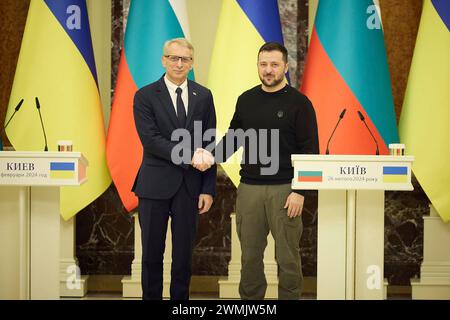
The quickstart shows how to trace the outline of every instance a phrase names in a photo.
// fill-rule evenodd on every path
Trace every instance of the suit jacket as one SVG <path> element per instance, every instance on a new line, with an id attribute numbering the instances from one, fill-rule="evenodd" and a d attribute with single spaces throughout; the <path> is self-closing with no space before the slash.
<path id="1" fill-rule="evenodd" d="M 135 95 L 133 109 L 136 128 L 143 147 L 143 159 L 132 189 L 138 197 L 153 199 L 169 199 L 176 193 L 184 179 L 189 193 L 193 198 L 197 198 L 200 194 L 209 194 L 215 197 L 217 165 L 203 172 L 194 168 L 188 163 L 175 164 L 172 160 L 171 155 L 174 148 L 179 149 L 178 141 L 171 141 L 172 132 L 176 129 L 181 128 L 171 99 L 163 78 L 138 90 Z M 208 129 L 216 129 L 216 118 L 213 100 L 210 90 L 188 79 L 188 109 L 185 129 L 190 132 L 190 139 L 182 141 L 190 155 L 185 157 L 190 160 L 195 150 L 194 139 L 194 121 L 201 121 L 202 127 L 201 136 Z M 202 140 L 201 147 L 206 147 L 210 142 Z M 198 137 L 196 141 L 200 141 Z"/>

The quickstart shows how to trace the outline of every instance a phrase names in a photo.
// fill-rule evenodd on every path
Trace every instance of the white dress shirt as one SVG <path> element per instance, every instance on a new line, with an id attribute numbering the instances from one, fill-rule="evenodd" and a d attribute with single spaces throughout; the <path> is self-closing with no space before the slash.
<path id="1" fill-rule="evenodd" d="M 187 79 L 180 85 L 178 86 L 170 81 L 165 74 L 164 79 L 165 83 L 168 89 L 175 111 L 176 115 L 177 113 L 177 104 L 176 106 L 177 97 L 176 90 L 179 86 L 182 90 L 181 96 L 186 112 L 186 116 L 188 112 L 188 90 L 187 83 L 188 85 Z"/>

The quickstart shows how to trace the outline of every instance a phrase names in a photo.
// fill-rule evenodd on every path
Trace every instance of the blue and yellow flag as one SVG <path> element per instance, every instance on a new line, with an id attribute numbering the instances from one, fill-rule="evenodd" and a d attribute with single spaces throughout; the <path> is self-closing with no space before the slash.
<path id="1" fill-rule="evenodd" d="M 225 134 L 230 124 L 235 108 L 238 96 L 247 90 L 260 83 L 257 67 L 258 49 L 266 42 L 273 41 L 283 44 L 283 39 L 277 0 L 228 0 L 223 2 L 219 20 L 217 33 L 210 66 L 208 81 L 208 86 L 213 93 L 217 116 L 217 126 L 218 136 Z M 227 174 L 236 186 L 239 184 L 240 152 L 236 154 L 222 165 Z"/>
<path id="2" fill-rule="evenodd" d="M 103 117 L 100 99 L 87 10 L 85 0 L 31 0 L 6 118 L 11 115 L 17 102 L 24 97 L 26 103 L 15 117 L 15 121 L 8 126 L 7 135 L 16 151 L 44 151 L 44 139 L 38 113 L 34 104 L 35 97 L 39 98 L 42 116 L 47 135 L 49 150 L 57 151 L 57 140 L 72 140 L 74 151 L 80 151 L 87 159 L 89 164 L 86 183 L 79 187 L 63 187 L 60 194 L 61 214 L 64 219 L 69 219 L 103 193 L 110 184 L 111 180 L 106 164 L 105 153 L 105 134 Z"/>
<path id="3" fill-rule="evenodd" d="M 450 146 L 449 142 L 450 130 L 450 0 L 425 0 L 414 53 L 399 125 L 400 141 L 405 144 L 406 153 L 415 156 L 412 169 L 420 184 L 435 208 L 445 222 L 450 221 Z"/>

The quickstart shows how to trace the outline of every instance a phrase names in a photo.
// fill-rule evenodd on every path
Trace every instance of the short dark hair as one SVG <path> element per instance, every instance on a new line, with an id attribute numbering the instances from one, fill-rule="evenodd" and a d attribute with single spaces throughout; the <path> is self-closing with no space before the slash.
<path id="1" fill-rule="evenodd" d="M 286 64 L 288 61 L 288 52 L 286 48 L 281 44 L 276 42 L 267 42 L 259 49 L 258 56 L 259 58 L 259 54 L 264 51 L 278 51 L 282 53 L 283 57 L 283 60 Z"/>

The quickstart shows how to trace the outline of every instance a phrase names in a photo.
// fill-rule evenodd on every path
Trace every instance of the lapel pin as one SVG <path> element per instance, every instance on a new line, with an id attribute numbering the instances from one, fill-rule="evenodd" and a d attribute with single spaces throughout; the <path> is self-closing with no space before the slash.
<path id="1" fill-rule="evenodd" d="M 193 95 L 197 96 L 196 95 L 198 94 L 194 91 L 193 90 Z"/>

